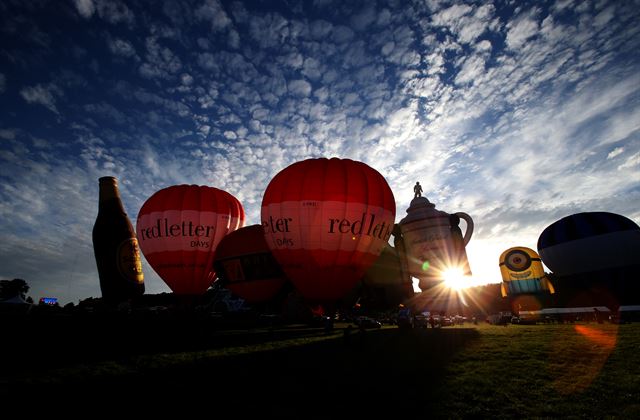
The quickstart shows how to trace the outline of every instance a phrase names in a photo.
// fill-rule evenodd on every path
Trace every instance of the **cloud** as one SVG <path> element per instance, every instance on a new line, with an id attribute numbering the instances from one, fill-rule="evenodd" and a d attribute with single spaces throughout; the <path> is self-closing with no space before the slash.
<path id="1" fill-rule="evenodd" d="M 444 27 L 454 34 L 459 42 L 465 44 L 473 43 L 488 30 L 495 31 L 499 29 L 499 20 L 494 18 L 495 8 L 492 4 L 487 4 L 477 8 L 469 5 L 454 5 L 446 9 L 440 11 L 433 15 L 432 20 L 432 24 L 437 27 Z"/>
<path id="2" fill-rule="evenodd" d="M 196 19 L 205 20 L 211 23 L 211 29 L 214 33 L 225 29 L 231 25 L 232 21 L 228 16 L 220 2 L 217 0 L 206 0 L 195 12 Z"/>
<path id="3" fill-rule="evenodd" d="M 348 27 L 341 25 L 337 25 L 339 26 L 334 26 L 331 35 L 332 40 L 338 44 L 344 44 L 351 41 L 355 35 L 352 29 Z"/>
<path id="4" fill-rule="evenodd" d="M 130 25 L 136 20 L 134 15 L 127 5 L 118 0 L 74 0 L 74 3 L 79 14 L 84 18 L 89 19 L 96 13 L 101 18 L 112 24 L 125 23 Z"/>
<path id="5" fill-rule="evenodd" d="M 120 1 L 116 0 L 101 0 L 96 4 L 99 16 L 112 24 L 124 23 L 131 24 L 133 23 L 135 19 L 134 15 L 128 7 L 127 5 Z"/>
<path id="6" fill-rule="evenodd" d="M 113 39 L 108 39 L 108 45 L 109 49 L 113 54 L 124 57 L 132 57 L 136 55 L 136 51 L 132 44 L 125 40 L 118 38 Z"/>
<path id="7" fill-rule="evenodd" d="M 459 19 L 468 14 L 473 10 L 471 6 L 467 5 L 454 5 L 446 9 L 440 11 L 433 16 L 432 20 L 435 25 L 448 26 L 456 23 Z"/>
<path id="8" fill-rule="evenodd" d="M 90 248 L 90 228 L 96 213 L 95 203 L 87 197 L 94 197 L 94 190 L 89 185 L 86 173 L 77 163 L 75 158 L 60 159 L 59 153 L 71 149 L 63 146 L 55 150 L 48 144 L 20 133 L 6 143 L 0 162 L 6 170 L 5 181 L 0 188 L 0 217 L 9 223 L 0 225 L 0 230 L 3 240 L 0 244 L 0 254 L 8 258 L 1 264 L 4 276 L 27 278 L 32 287 L 31 294 L 43 296 L 55 288 L 65 300 L 73 298 L 75 294 L 69 293 L 67 284 L 72 273 L 78 274 L 77 280 L 95 271 L 95 266 L 87 266 L 85 257 Z M 46 276 L 41 271 L 43 261 L 47 265 Z M 49 182 L 54 172 L 57 182 Z M 62 201 L 68 205 L 59 205 Z"/>
<path id="9" fill-rule="evenodd" d="M 110 122 L 118 125 L 122 125 L 126 124 L 129 120 L 127 116 L 112 105 L 107 103 L 101 102 L 103 103 L 91 104 L 87 104 L 83 107 L 88 113 L 93 114 L 98 117 L 106 120 Z"/>
<path id="10" fill-rule="evenodd" d="M 615 16 L 615 7 L 611 6 L 604 9 L 594 17 L 594 26 L 598 28 L 602 28 L 608 24 Z"/>
<path id="11" fill-rule="evenodd" d="M 473 83 L 474 81 L 479 79 L 484 72 L 485 68 L 485 62 L 483 58 L 479 56 L 469 56 L 464 62 L 462 66 L 455 79 L 455 83 L 459 85 L 463 85 L 469 83 Z"/>
<path id="12" fill-rule="evenodd" d="M 279 14 L 275 13 L 268 13 L 263 16 L 254 16 L 249 23 L 249 33 L 253 41 L 257 42 L 261 49 L 275 48 L 281 45 L 290 38 L 290 34 L 289 22 Z"/>
<path id="13" fill-rule="evenodd" d="M 607 155 L 607 159 L 612 159 L 621 154 L 624 152 L 624 148 L 622 147 L 618 147 L 613 150 Z"/>
<path id="14" fill-rule="evenodd" d="M 93 252 L 90 243 L 83 240 L 70 238 L 65 242 L 57 246 L 45 246 L 39 241 L 22 236 L 10 235 L 3 236 L 3 242 L 0 246 L 0 250 L 5 258 L 0 273 L 1 278 L 25 278 L 30 286 L 29 295 L 37 300 L 41 297 L 57 297 L 61 303 L 74 302 L 91 296 L 96 297 L 101 296 Z M 45 276 L 42 270 L 43 265 L 47 267 Z"/>
<path id="15" fill-rule="evenodd" d="M 506 25 L 507 30 L 506 43 L 511 50 L 516 50 L 523 46 L 527 40 L 537 35 L 539 31 L 539 25 L 535 18 L 535 11 L 520 17 L 514 21 L 510 22 Z"/>
<path id="16" fill-rule="evenodd" d="M 89 18 L 95 13 L 96 7 L 93 0 L 74 0 L 74 3 L 77 9 L 81 16 L 85 18 Z"/>
<path id="17" fill-rule="evenodd" d="M 368 5 L 370 6 L 364 8 L 358 13 L 352 16 L 350 20 L 352 26 L 356 31 L 360 31 L 364 30 L 376 21 L 377 17 L 376 11 L 372 5 Z"/>
<path id="18" fill-rule="evenodd" d="M 640 169 L 640 152 L 639 152 L 626 158 L 625 162 L 618 166 L 618 170 L 633 169 L 635 170 L 635 177 L 632 178 L 633 181 L 636 182 L 640 181 L 640 177 L 638 174 L 638 169 Z"/>
<path id="19" fill-rule="evenodd" d="M 310 83 L 305 80 L 293 80 L 288 83 L 288 89 L 291 94 L 298 97 L 308 97 L 310 94 L 312 89 Z"/>
<path id="20" fill-rule="evenodd" d="M 139 71 L 142 76 L 146 78 L 157 78 L 168 79 L 183 69 L 182 61 L 172 50 L 165 46 L 161 46 L 157 37 L 148 37 L 146 40 L 146 51 L 145 62 L 140 66 Z"/>
<path id="21" fill-rule="evenodd" d="M 601 86 L 602 78 L 589 90 L 593 95 L 602 97 L 602 101 L 593 102 L 589 99 L 591 95 L 570 97 L 557 103 L 541 103 L 539 108 L 529 108 L 529 116 L 514 118 L 508 123 L 506 131 L 488 131 L 479 148 L 475 148 L 476 161 L 480 166 L 479 182 L 492 184 L 492 194 L 486 193 L 484 199 L 492 198 L 498 202 L 504 202 L 500 195 L 511 197 L 508 213 L 528 223 L 533 221 L 532 217 L 524 211 L 538 211 L 541 219 L 550 222 L 555 215 L 590 208 L 593 203 L 603 206 L 607 197 L 620 196 L 619 205 L 628 206 L 625 202 L 631 203 L 633 198 L 622 198 L 638 179 L 630 172 L 623 182 L 621 178 L 612 186 L 606 167 L 596 166 L 591 160 L 596 157 L 597 149 L 585 147 L 584 139 L 593 131 L 592 123 L 597 116 L 607 115 L 611 110 L 601 106 L 601 102 L 615 108 L 615 102 L 603 97 L 607 93 L 625 90 L 625 83 L 609 79 Z M 499 226 L 494 214 L 496 209 L 490 207 L 483 211 L 477 204 L 466 204 L 475 207 L 482 217 L 483 213 L 491 216 L 486 225 Z M 472 181 L 461 195 L 477 195 L 471 192 L 481 186 Z M 611 159 L 621 154 L 620 148 L 603 153 L 603 159 Z M 618 170 L 634 168 L 632 156 L 629 165 L 623 164 Z M 524 199 L 519 203 L 517 197 L 536 197 L 535 203 Z M 553 113 L 552 109 L 566 109 L 567 112 Z M 502 233 L 494 229 L 492 235 L 497 235 Z M 606 197 L 599 194 L 603 191 L 607 191 Z M 516 225 L 516 231 L 523 230 Z M 579 108 L 580 112 L 571 111 Z"/>
<path id="22" fill-rule="evenodd" d="M 571 212 L 608 209 L 638 220 L 640 135 L 637 30 L 631 23 L 639 12 L 621 4 L 556 5 L 538 10 L 525 5 L 512 10 L 496 5 L 388 2 L 353 9 L 348 5 L 309 4 L 307 10 L 246 2 L 201 1 L 192 9 L 167 2 L 155 9 L 132 3 L 112 8 L 103 0 L 75 3 L 79 14 L 87 19 L 97 16 L 105 22 L 83 21 L 90 39 L 102 39 L 107 48 L 97 51 L 78 38 L 68 47 L 84 53 L 69 56 L 65 50 L 51 49 L 62 61 L 52 60 L 47 84 L 26 73 L 10 80 L 23 88 L 18 95 L 5 88 L 3 100 L 19 102 L 0 130 L 0 164 L 8 175 L 0 190 L 0 214 L 12 222 L 0 225 L 0 235 L 10 238 L 0 255 L 10 255 L 11 264 L 2 263 L 4 276 L 20 276 L 21 264 L 37 266 L 38 257 L 52 268 L 46 281 L 36 268 L 22 271 L 36 279 L 37 288 L 75 297 L 99 294 L 89 235 L 96 209 L 97 178 L 105 174 L 120 177 L 126 207 L 132 217 L 155 190 L 179 183 L 209 185 L 229 191 L 244 203 L 248 223 L 259 223 L 262 195 L 273 175 L 296 161 L 324 155 L 361 160 L 381 172 L 395 193 L 400 221 L 413 195 L 411 187 L 419 180 L 436 208 L 449 212 L 464 211 L 473 216 L 477 226 L 469 250 L 473 271 L 493 282 L 500 279 L 495 256 L 512 244 L 534 247 L 537 236 L 546 225 Z M 43 105 L 53 112 L 36 125 L 20 124 L 26 103 Z M 148 292 L 169 290 L 145 262 Z M 50 33 L 50 48 L 61 45 L 58 31 Z M 27 49 L 13 55 L 18 62 L 32 59 Z M 83 242 L 71 259 L 74 239 Z M 78 290 L 65 290 L 69 277 Z M 51 173 L 69 182 L 53 183 Z M 485 259 L 491 266 L 478 268 Z"/>
<path id="23" fill-rule="evenodd" d="M 8 140 L 12 140 L 16 138 L 17 133 L 17 129 L 0 129 L 0 138 Z"/>
<path id="24" fill-rule="evenodd" d="M 230 30 L 228 34 L 228 40 L 227 44 L 230 48 L 234 49 L 238 49 L 241 45 L 241 41 L 239 33 L 235 30 Z"/>
<path id="25" fill-rule="evenodd" d="M 52 84 L 45 86 L 38 84 L 38 85 L 26 87 L 21 90 L 20 94 L 27 103 L 34 104 L 39 104 L 44 106 L 48 109 L 56 114 L 60 114 L 56 106 L 56 96 L 61 96 L 62 92 L 56 85 Z"/>

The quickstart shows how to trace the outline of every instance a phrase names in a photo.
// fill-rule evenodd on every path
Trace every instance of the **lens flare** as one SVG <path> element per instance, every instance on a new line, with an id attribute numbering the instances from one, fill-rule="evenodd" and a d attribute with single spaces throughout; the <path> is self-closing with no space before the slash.
<path id="1" fill-rule="evenodd" d="M 445 285 L 451 289 L 456 290 L 460 290 L 468 286 L 468 279 L 465 277 L 464 272 L 461 268 L 449 268 L 442 273 L 442 275 Z"/>
<path id="2" fill-rule="evenodd" d="M 422 270 L 426 272 L 429 269 L 430 265 L 428 261 L 424 261 L 422 264 Z"/>

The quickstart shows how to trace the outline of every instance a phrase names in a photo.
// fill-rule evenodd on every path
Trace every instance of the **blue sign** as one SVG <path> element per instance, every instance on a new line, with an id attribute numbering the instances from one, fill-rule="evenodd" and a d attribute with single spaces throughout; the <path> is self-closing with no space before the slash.
<path id="1" fill-rule="evenodd" d="M 53 297 L 42 297 L 40 300 L 40 304 L 53 305 L 57 304 L 58 299 Z"/>

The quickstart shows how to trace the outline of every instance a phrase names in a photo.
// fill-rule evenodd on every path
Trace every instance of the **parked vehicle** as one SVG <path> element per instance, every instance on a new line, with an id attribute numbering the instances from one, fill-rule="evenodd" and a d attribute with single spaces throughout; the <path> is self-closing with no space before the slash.
<path id="1" fill-rule="evenodd" d="M 382 323 L 375 319 L 368 317 L 364 316 L 360 316 L 355 319 L 354 323 L 360 328 L 368 329 L 369 328 L 380 328 L 382 327 Z"/>
<path id="2" fill-rule="evenodd" d="M 417 328 L 423 328 L 425 329 L 429 327 L 429 316 L 427 315 L 420 314 L 415 316 L 414 317 L 414 327 Z"/>

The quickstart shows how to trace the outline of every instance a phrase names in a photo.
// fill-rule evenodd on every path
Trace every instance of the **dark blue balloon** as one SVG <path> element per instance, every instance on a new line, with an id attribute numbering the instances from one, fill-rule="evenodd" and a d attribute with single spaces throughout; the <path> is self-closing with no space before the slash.
<path id="1" fill-rule="evenodd" d="M 640 227 L 631 220 L 621 215 L 607 212 L 584 212 L 570 215 L 557 221 L 545 228 L 539 237 L 537 245 L 538 250 L 569 241 L 581 239 L 592 236 L 600 235 L 614 232 L 630 230 L 639 230 Z"/>
<path id="2" fill-rule="evenodd" d="M 640 227 L 633 221 L 621 215 L 607 212 L 584 212 L 570 215 L 559 220 L 545 228 L 538 239 L 537 248 L 542 260 L 555 274 L 568 275 L 640 264 Z"/>

